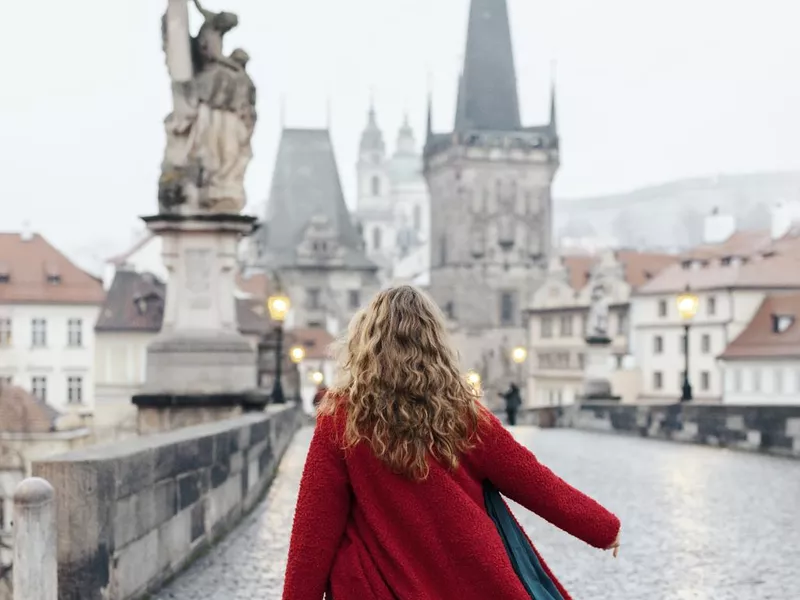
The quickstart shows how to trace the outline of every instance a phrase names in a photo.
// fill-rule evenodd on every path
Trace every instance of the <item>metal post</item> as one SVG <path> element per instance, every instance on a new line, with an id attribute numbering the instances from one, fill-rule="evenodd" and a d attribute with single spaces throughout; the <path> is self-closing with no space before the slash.
<path id="1" fill-rule="evenodd" d="M 21 482 L 17 487 L 14 494 L 14 538 L 13 561 L 13 600 L 57 600 L 56 520 L 54 497 L 54 489 L 46 480 L 39 478 L 29 478 Z"/>
<path id="2" fill-rule="evenodd" d="M 285 403 L 285 398 L 282 386 L 281 377 L 283 357 L 283 327 L 282 324 L 277 327 L 276 361 L 276 370 L 274 384 L 272 394 L 272 403 L 281 404 Z"/>
<path id="3" fill-rule="evenodd" d="M 689 369 L 690 362 L 689 355 L 689 334 L 690 326 L 688 323 L 684 325 L 684 349 L 685 361 L 684 376 L 682 390 L 681 402 L 687 402 L 693 400 L 692 389 L 690 382 Z"/>

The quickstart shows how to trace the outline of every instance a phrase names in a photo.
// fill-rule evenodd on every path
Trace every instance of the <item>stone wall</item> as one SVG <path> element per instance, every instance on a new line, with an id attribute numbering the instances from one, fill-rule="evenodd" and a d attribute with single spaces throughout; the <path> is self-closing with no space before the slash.
<path id="1" fill-rule="evenodd" d="M 285 405 L 227 420 L 129 440 L 118 444 L 91 447 L 34 463 L 33 473 L 50 481 L 56 491 L 58 542 L 59 600 L 124 600 L 143 597 L 157 588 L 222 535 L 258 502 L 270 483 L 282 455 L 300 424 L 300 413 L 294 405 Z"/>
<path id="2" fill-rule="evenodd" d="M 800 406 L 754 406 L 715 404 L 681 404 L 637 405 L 595 402 L 569 407 L 557 407 L 526 410 L 519 416 L 522 423 L 546 426 L 564 426 L 587 430 L 629 434 L 655 438 L 755 451 L 800 458 Z"/>

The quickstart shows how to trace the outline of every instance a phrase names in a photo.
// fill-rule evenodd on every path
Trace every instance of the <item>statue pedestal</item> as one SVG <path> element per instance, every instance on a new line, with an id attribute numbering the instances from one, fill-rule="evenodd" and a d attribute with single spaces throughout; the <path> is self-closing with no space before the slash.
<path id="1" fill-rule="evenodd" d="M 610 381 L 612 370 L 611 338 L 603 337 L 590 337 L 586 339 L 587 345 L 584 378 L 584 388 L 581 400 L 585 401 L 600 400 L 611 401 L 617 400 L 621 398 L 613 395 Z"/>
<path id="2" fill-rule="evenodd" d="M 141 394 L 134 396 L 133 401 L 139 408 L 139 431 L 144 434 L 235 416 L 247 408 L 266 404 L 266 399 L 256 395 L 256 349 L 239 333 L 234 293 L 238 243 L 241 237 L 252 232 L 256 228 L 255 217 L 232 214 L 174 215 L 166 214 L 143 218 L 149 229 L 162 238 L 162 256 L 169 275 L 166 290 L 162 330 L 147 348 L 146 380 Z"/>

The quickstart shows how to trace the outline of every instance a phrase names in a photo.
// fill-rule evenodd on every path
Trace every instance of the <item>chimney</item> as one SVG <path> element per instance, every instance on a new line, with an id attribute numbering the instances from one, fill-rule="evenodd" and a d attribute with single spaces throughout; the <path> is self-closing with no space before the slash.
<path id="1" fill-rule="evenodd" d="M 26 220 L 22 225 L 22 230 L 20 234 L 20 239 L 25 242 L 31 241 L 33 237 L 33 233 L 31 229 L 30 222 Z"/>
<path id="2" fill-rule="evenodd" d="M 715 207 L 710 214 L 705 218 L 703 242 L 707 244 L 718 244 L 727 240 L 736 230 L 736 221 L 734 215 L 728 214 L 720 213 L 719 208 Z"/>
<path id="3" fill-rule="evenodd" d="M 771 215 L 771 236 L 773 240 L 779 239 L 789 233 L 794 225 L 800 224 L 800 202 L 796 201 L 789 202 L 781 200 L 772 208 Z"/>

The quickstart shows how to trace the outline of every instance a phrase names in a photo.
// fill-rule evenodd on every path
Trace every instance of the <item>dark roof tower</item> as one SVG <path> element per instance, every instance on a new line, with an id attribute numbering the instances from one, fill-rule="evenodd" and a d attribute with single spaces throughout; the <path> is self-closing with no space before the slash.
<path id="1" fill-rule="evenodd" d="M 506 0 L 472 0 L 471 4 L 463 70 L 459 84 L 455 131 L 478 130 L 503 131 L 518 131 L 521 125 L 516 76 L 507 5 Z"/>
<path id="2" fill-rule="evenodd" d="M 382 132 L 377 124 L 376 111 L 374 105 L 374 100 L 371 99 L 367 125 L 362 133 L 360 144 L 360 152 L 362 156 L 367 155 L 375 155 L 384 156 L 386 148 Z"/>
<path id="3" fill-rule="evenodd" d="M 310 225 L 317 221 L 324 221 L 331 229 L 338 244 L 345 252 L 344 259 L 347 266 L 366 267 L 372 266 L 363 254 L 361 239 L 353 223 L 345 201 L 331 139 L 327 129 L 284 129 L 279 146 L 267 208 L 265 234 L 265 248 L 275 262 L 275 266 L 288 266 L 295 263 L 297 247 L 303 240 Z"/>

